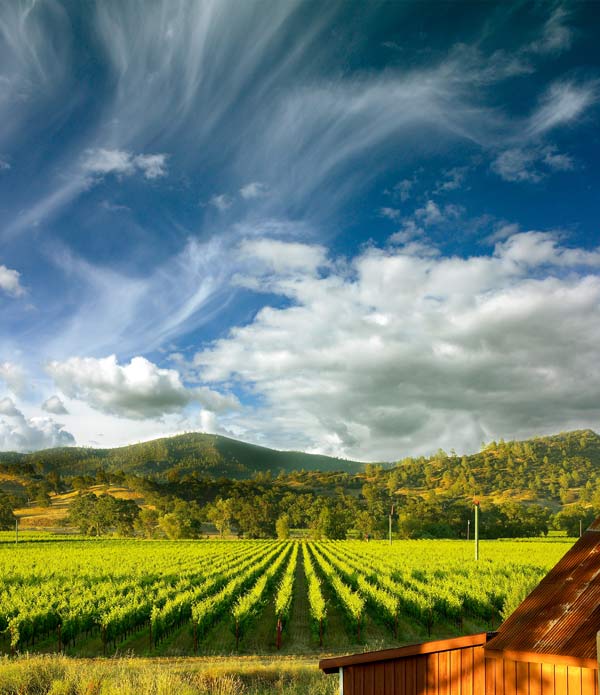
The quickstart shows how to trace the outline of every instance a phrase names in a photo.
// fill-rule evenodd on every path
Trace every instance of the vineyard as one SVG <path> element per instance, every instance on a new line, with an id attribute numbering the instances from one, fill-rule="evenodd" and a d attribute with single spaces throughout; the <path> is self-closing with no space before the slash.
<path id="1" fill-rule="evenodd" d="M 175 655 L 252 653 L 306 654 L 320 651 L 344 651 L 391 646 L 423 639 L 454 635 L 496 627 L 567 550 L 571 542 L 566 538 L 541 540 L 481 542 L 481 561 L 474 562 L 472 544 L 459 541 L 397 541 L 391 546 L 384 542 L 346 541 L 307 542 L 293 541 L 226 541 L 44 540 L 18 543 L 0 542 L 0 653 L 61 651 L 76 656 L 128 653 L 142 655 Z"/>

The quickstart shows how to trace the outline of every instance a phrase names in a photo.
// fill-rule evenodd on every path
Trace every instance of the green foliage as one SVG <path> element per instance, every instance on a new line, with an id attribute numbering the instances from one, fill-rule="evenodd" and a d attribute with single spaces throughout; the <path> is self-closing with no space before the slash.
<path id="1" fill-rule="evenodd" d="M 125 639 L 150 627 L 153 649 L 178 629 L 191 625 L 200 640 L 217 621 L 231 622 L 239 637 L 249 633 L 267 601 L 273 601 L 274 612 L 285 622 L 295 619 L 290 607 L 301 544 L 312 631 L 326 638 L 325 623 L 327 607 L 342 609 L 355 636 L 367 611 L 396 633 L 396 616 L 411 624 L 411 631 L 439 626 L 442 631 L 464 618 L 483 629 L 497 626 L 501 611 L 507 615 L 570 546 L 565 540 L 523 541 L 482 541 L 480 562 L 474 562 L 471 543 L 439 540 L 386 542 L 324 541 L 312 545 L 315 565 L 305 542 L 243 541 L 140 541 L 128 539 L 106 539 L 21 543 L 17 549 L 12 542 L 0 543 L 0 631 L 5 650 L 28 650 L 58 648 L 58 638 L 70 650 L 81 644 L 114 650 L 128 648 Z M 330 605 L 326 606 L 317 570 L 330 588 Z M 151 641 L 139 634 L 134 641 L 145 646 Z M 414 638 L 413 632 L 397 636 L 404 641 Z M 272 621 L 267 630 L 272 635 Z"/>
<path id="2" fill-rule="evenodd" d="M 79 496 L 71 505 L 69 509 L 68 522 L 72 525 L 77 527 L 82 534 L 101 536 L 113 530 L 120 535 L 133 535 L 134 524 L 140 512 L 140 508 L 132 500 L 120 499 L 105 494 L 98 497 L 92 493 L 87 493 Z"/>
<path id="3" fill-rule="evenodd" d="M 555 528 L 566 532 L 568 536 L 577 537 L 580 533 L 580 524 L 583 531 L 595 520 L 596 513 L 593 509 L 585 508 L 581 505 L 574 505 L 557 513 L 553 520 L 553 524 Z"/>
<path id="4" fill-rule="evenodd" d="M 289 616 L 293 594 L 293 589 L 296 569 L 298 556 L 298 543 L 294 543 L 292 553 L 288 565 L 282 578 L 275 596 L 275 615 L 285 624 Z"/>
<path id="5" fill-rule="evenodd" d="M 303 554 L 303 558 L 304 570 L 308 585 L 308 596 L 311 619 L 311 624 L 314 632 L 319 635 L 322 644 L 323 633 L 325 625 L 326 615 L 326 604 L 322 592 L 320 579 L 317 575 L 309 553 L 307 544 L 303 544 L 302 550 Z"/>
<path id="6" fill-rule="evenodd" d="M 456 497 L 489 495 L 508 489 L 556 501 L 561 501 L 561 493 L 565 500 L 568 492 L 590 480 L 595 481 L 596 487 L 600 482 L 600 437 L 590 429 L 537 438 L 526 441 L 494 442 L 483 446 L 480 452 L 467 456 L 448 455 L 441 452 L 432 457 L 408 458 L 398 463 L 395 470 L 401 486 L 413 488 L 436 488 Z"/>
<path id="7" fill-rule="evenodd" d="M 285 540 L 289 538 L 290 533 L 289 526 L 289 515 L 284 513 L 279 516 L 276 522 L 276 530 L 277 538 L 281 540 Z"/>
<path id="8" fill-rule="evenodd" d="M 202 532 L 201 511 L 197 504 L 193 503 L 187 503 L 182 500 L 177 500 L 170 511 L 158 518 L 158 526 L 165 534 L 170 539 L 197 538 L 201 537 Z"/>
<path id="9" fill-rule="evenodd" d="M 134 529 L 142 534 L 145 538 L 153 538 L 157 536 L 159 515 L 157 510 L 149 508 L 142 508 L 134 523 Z"/>
<path id="10" fill-rule="evenodd" d="M 15 517 L 12 510 L 12 506 L 9 497 L 0 490 L 0 530 L 11 530 L 15 524 Z"/>

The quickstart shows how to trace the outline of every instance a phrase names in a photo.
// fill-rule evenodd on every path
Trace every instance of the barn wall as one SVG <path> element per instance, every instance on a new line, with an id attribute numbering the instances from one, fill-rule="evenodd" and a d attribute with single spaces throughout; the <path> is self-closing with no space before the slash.
<path id="1" fill-rule="evenodd" d="M 567 665 L 508 660 L 486 657 L 483 645 L 466 648 L 443 651 L 380 662 L 346 666 L 343 671 L 344 695 L 598 695 L 597 670 Z"/>
<path id="2" fill-rule="evenodd" d="M 478 646 L 437 652 L 370 664 L 358 664 L 344 667 L 343 678 L 345 695 L 483 695 L 485 684 L 484 655 L 483 646 Z"/>
<path id="3" fill-rule="evenodd" d="M 540 663 L 493 658 L 485 658 L 486 686 L 485 695 L 598 695 L 598 669 L 585 668 L 564 664 Z"/>

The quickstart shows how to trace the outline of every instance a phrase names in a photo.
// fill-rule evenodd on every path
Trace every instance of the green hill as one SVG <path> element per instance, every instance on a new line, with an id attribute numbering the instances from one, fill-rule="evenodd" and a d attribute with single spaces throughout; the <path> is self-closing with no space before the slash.
<path id="1" fill-rule="evenodd" d="M 538 437 L 522 441 L 492 442 L 482 447 L 481 451 L 467 456 L 458 456 L 440 451 L 428 458 L 407 458 L 397 463 L 390 473 L 398 487 L 426 490 L 433 489 L 446 494 L 458 496 L 511 497 L 515 494 L 523 498 L 552 501 L 564 504 L 576 501 L 590 502 L 600 489 L 600 436 L 591 430 L 579 430 L 550 436 Z"/>
<path id="2" fill-rule="evenodd" d="M 169 471 L 176 470 L 179 474 L 194 473 L 208 477 L 242 479 L 249 478 L 259 473 L 269 473 L 276 475 L 282 471 L 286 473 L 297 470 L 344 471 L 351 473 L 360 472 L 365 465 L 360 462 L 293 451 L 280 451 L 247 443 L 221 436 L 201 433 L 190 433 L 117 448 L 105 449 L 74 447 L 49 449 L 30 453 L 0 452 L 0 466 L 31 466 L 34 472 L 45 473 L 54 470 L 62 476 L 93 475 L 98 468 L 110 472 L 121 472 L 159 479 L 166 477 Z"/>

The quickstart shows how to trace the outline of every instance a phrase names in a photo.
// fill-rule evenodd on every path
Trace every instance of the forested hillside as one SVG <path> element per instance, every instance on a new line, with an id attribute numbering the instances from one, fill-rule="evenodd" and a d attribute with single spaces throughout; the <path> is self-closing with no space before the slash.
<path id="1" fill-rule="evenodd" d="M 274 474 L 300 469 L 329 471 L 340 470 L 355 472 L 362 470 L 363 463 L 294 451 L 279 451 L 243 442 L 222 436 L 200 433 L 189 433 L 111 449 L 102 449 L 73 447 L 52 449 L 29 453 L 0 452 L 0 465 L 31 466 L 37 473 L 45 473 L 54 470 L 62 476 L 93 475 L 98 468 L 108 472 L 119 472 L 161 479 L 174 469 L 179 474 L 195 473 L 212 477 L 223 477 L 241 479 L 269 471 Z"/>
<path id="2" fill-rule="evenodd" d="M 393 531 L 403 537 L 465 537 L 475 497 L 481 501 L 481 530 L 484 537 L 539 535 L 554 527 L 575 534 L 600 512 L 600 437 L 589 429 L 519 442 L 490 442 L 475 454 L 460 456 L 439 451 L 431 457 L 405 458 L 393 464 L 367 464 L 291 452 L 278 452 L 211 435 L 192 434 L 111 450 L 59 449 L 28 454 L 0 454 L 0 507 L 4 508 L 5 527 L 11 526 L 10 506 L 24 517 L 32 507 L 52 509 L 61 521 L 88 533 L 136 533 L 149 536 L 192 537 L 200 535 L 207 524 L 219 533 L 255 537 L 286 536 L 291 529 L 302 530 L 316 538 L 343 538 L 349 535 L 381 537 L 387 533 L 389 512 L 393 509 Z"/>
<path id="3" fill-rule="evenodd" d="M 396 464 L 391 474 L 391 484 L 399 487 L 435 489 L 457 495 L 498 495 L 511 491 L 533 498 L 539 498 L 564 503 L 572 502 L 576 498 L 591 502 L 600 481 L 600 436 L 590 430 L 581 430 L 523 441 L 492 442 L 482 447 L 480 452 L 467 456 L 450 455 L 440 450 L 430 458 L 406 458 Z"/>

